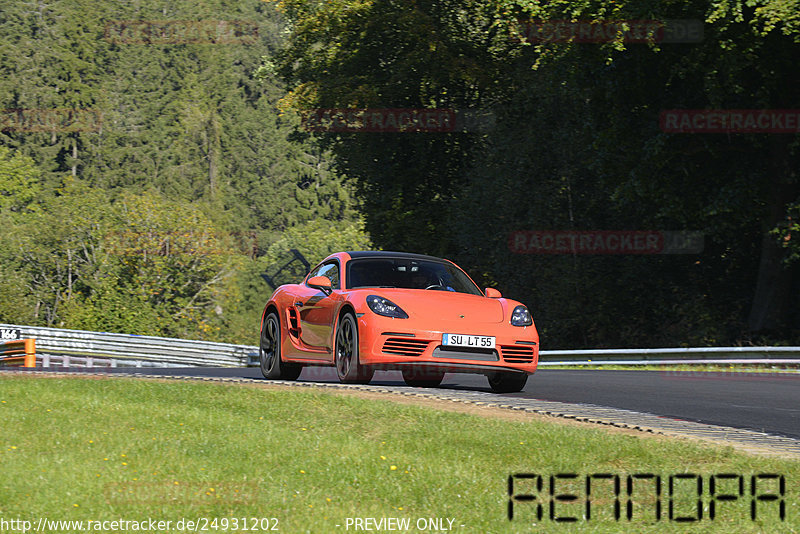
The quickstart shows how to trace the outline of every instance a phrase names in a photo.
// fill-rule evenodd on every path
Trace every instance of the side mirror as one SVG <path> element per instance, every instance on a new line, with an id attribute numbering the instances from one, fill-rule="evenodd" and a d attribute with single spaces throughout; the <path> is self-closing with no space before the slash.
<path id="1" fill-rule="evenodd" d="M 485 292 L 485 296 L 489 298 L 500 298 L 502 297 L 501 292 L 493 288 L 486 288 Z"/>
<path id="2" fill-rule="evenodd" d="M 330 279 L 324 276 L 316 276 L 308 279 L 307 285 L 312 288 L 320 290 L 329 295 L 332 290 L 332 287 Z"/>

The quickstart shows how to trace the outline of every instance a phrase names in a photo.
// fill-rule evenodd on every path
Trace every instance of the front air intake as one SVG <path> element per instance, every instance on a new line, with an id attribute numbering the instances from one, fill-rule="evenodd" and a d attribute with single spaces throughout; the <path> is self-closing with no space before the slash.
<path id="1" fill-rule="evenodd" d="M 532 346 L 518 345 L 502 345 L 500 348 L 503 360 L 510 363 L 532 363 L 534 356 L 534 350 Z"/>
<path id="2" fill-rule="evenodd" d="M 399 355 L 417 357 L 422 355 L 425 351 L 430 343 L 430 341 L 407 338 L 388 338 L 383 345 L 382 352 L 390 354 L 395 354 Z"/>

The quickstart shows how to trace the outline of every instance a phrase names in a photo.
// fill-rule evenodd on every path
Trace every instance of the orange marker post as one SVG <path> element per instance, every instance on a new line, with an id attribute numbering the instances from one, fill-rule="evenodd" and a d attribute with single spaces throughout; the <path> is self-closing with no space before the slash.
<path id="1" fill-rule="evenodd" d="M 24 345 L 25 355 L 23 367 L 30 368 L 36 368 L 36 358 L 35 339 L 24 339 Z"/>

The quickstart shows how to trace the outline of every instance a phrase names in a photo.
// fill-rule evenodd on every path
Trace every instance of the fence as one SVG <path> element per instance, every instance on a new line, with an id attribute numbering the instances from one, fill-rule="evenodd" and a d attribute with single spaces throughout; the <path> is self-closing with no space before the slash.
<path id="1" fill-rule="evenodd" d="M 217 367 L 241 367 L 258 365 L 258 347 L 251 346 L 157 337 L 0 324 L 0 332 L 15 332 L 16 337 L 36 339 L 35 365 L 45 367 L 180 367 L 202 366 Z M 559 350 L 540 352 L 539 366 L 616 365 L 721 364 L 800 364 L 800 347 L 708 347 L 694 348 Z"/>
<path id="2" fill-rule="evenodd" d="M 51 367 L 185 367 L 197 366 L 226 367 L 247 366 L 252 354 L 257 357 L 258 347 L 138 335 L 95 332 L 0 324 L 0 330 L 19 330 L 19 337 L 36 339 L 36 366 Z"/>
<path id="3" fill-rule="evenodd" d="M 617 349 L 567 350 L 540 351 L 539 366 L 608 365 L 672 365 L 685 364 L 689 365 L 714 364 L 800 364 L 800 347 L 703 347 L 696 348 Z"/>

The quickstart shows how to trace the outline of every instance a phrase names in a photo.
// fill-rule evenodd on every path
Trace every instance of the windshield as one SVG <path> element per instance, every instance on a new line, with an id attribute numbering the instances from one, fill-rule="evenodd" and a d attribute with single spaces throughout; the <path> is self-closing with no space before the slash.
<path id="1" fill-rule="evenodd" d="M 372 258 L 352 260 L 347 264 L 347 287 L 351 289 L 371 287 L 391 287 L 413 289 L 428 289 L 482 295 L 479 289 L 462 270 L 449 263 L 413 259 Z"/>

